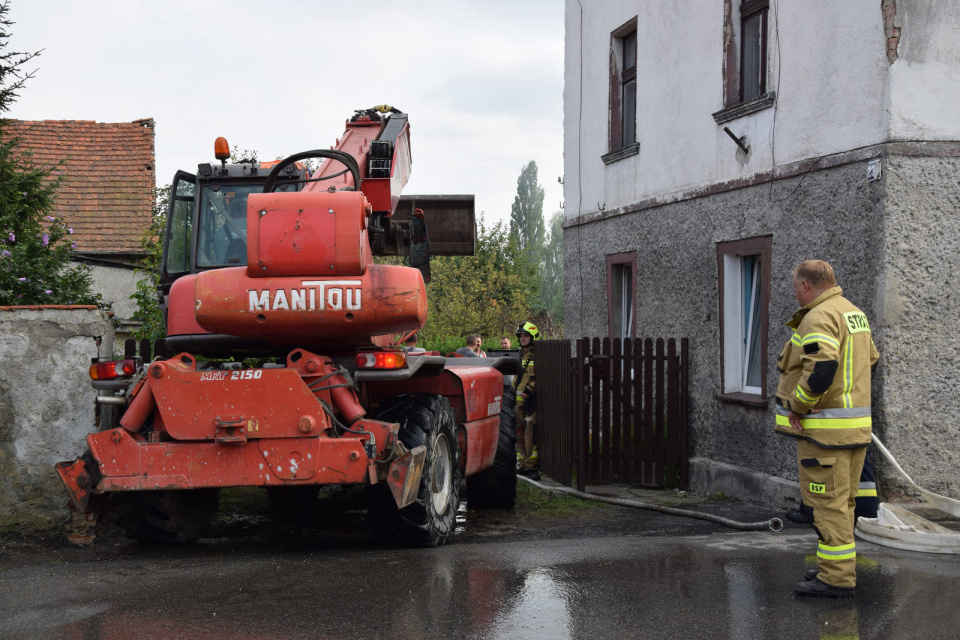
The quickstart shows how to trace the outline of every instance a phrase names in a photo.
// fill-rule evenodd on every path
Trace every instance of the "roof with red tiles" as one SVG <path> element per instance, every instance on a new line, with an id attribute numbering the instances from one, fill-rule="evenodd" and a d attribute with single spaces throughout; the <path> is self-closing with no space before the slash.
<path id="1" fill-rule="evenodd" d="M 149 118 L 126 123 L 100 123 L 91 121 L 57 120 L 32 121 L 8 120 L 4 128 L 5 135 L 21 137 L 20 148 L 32 151 L 35 163 L 52 167 L 62 160 L 63 164 L 52 172 L 54 176 L 63 176 L 55 201 L 55 215 L 61 215 L 73 229 L 78 252 L 84 254 L 142 253 L 140 239 L 143 231 L 150 226 L 155 179 L 154 120 Z"/>

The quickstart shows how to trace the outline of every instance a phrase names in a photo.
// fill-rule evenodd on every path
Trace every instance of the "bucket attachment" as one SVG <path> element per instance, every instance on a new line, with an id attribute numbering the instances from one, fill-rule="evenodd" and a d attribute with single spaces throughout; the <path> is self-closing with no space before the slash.
<path id="1" fill-rule="evenodd" d="M 86 467 L 86 461 L 83 457 L 72 461 L 61 462 L 56 464 L 56 470 L 68 492 L 77 512 L 84 513 L 91 511 L 90 506 L 91 493 L 96 482 Z"/>
<path id="2" fill-rule="evenodd" d="M 409 506 L 416 500 L 426 455 L 426 447 L 421 445 L 405 453 L 391 462 L 389 468 L 387 476 L 387 482 L 399 509 Z"/>

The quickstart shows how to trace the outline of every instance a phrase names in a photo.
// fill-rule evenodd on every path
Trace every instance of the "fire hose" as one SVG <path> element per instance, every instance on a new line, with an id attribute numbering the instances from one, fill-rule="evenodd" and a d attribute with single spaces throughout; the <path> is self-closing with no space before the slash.
<path id="1" fill-rule="evenodd" d="M 607 497 L 583 492 L 564 486 L 551 486 L 542 484 L 524 476 L 517 475 L 517 477 L 542 490 L 561 492 L 583 499 L 598 501 L 616 505 L 649 510 L 682 517 L 688 517 L 707 521 L 738 530 L 747 531 L 763 531 L 768 530 L 778 532 L 783 529 L 782 519 L 774 517 L 769 520 L 751 523 L 741 522 L 710 514 L 664 506 L 638 501 Z"/>

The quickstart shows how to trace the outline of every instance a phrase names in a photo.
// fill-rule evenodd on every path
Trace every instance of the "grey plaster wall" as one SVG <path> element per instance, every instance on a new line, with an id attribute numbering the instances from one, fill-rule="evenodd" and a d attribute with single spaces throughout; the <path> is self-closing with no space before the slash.
<path id="1" fill-rule="evenodd" d="M 129 297 L 136 291 L 136 284 L 139 278 L 132 269 L 92 265 L 91 269 L 92 277 L 92 287 L 95 293 L 100 293 L 105 301 L 109 303 L 117 318 L 122 321 L 129 320 L 137 309 L 136 302 Z"/>
<path id="2" fill-rule="evenodd" d="M 882 287 L 875 314 L 881 318 L 883 376 L 881 389 L 883 410 L 878 417 L 877 433 L 916 482 L 926 489 L 960 498 L 960 427 L 954 407 L 960 380 L 960 192 L 960 158 L 915 157 L 891 157 L 886 160 L 887 202 Z M 885 469 L 889 484 L 906 487 L 892 469 Z"/>
<path id="3" fill-rule="evenodd" d="M 748 475 L 759 473 L 771 477 L 771 485 L 759 493 L 766 495 L 784 495 L 776 478 L 797 480 L 794 441 L 773 432 L 772 401 L 777 382 L 776 357 L 790 333 L 783 325 L 797 306 L 791 284 L 790 270 L 799 261 L 816 257 L 832 263 L 847 297 L 870 313 L 880 292 L 884 238 L 884 180 L 867 182 L 866 163 L 856 163 L 778 181 L 697 198 L 566 229 L 564 236 L 566 334 L 570 337 L 607 335 L 606 255 L 637 250 L 637 337 L 690 337 L 690 420 L 692 455 L 697 456 L 697 469 L 713 463 L 723 473 L 696 472 L 693 480 L 711 484 L 694 488 L 710 492 L 727 489 L 715 479 L 735 468 Z M 767 363 L 770 406 L 766 409 L 719 401 L 721 377 L 717 243 L 768 235 L 773 237 L 771 297 Z M 757 482 L 729 482 L 729 488 L 747 493 Z"/>
<path id="4" fill-rule="evenodd" d="M 92 358 L 98 356 L 98 342 L 110 342 L 112 327 L 103 312 L 86 310 L 0 310 L 0 399 L 0 526 L 45 527 L 66 520 L 69 516 L 67 495 L 54 469 L 55 462 L 77 458 L 85 449 L 85 437 L 94 423 L 94 395 L 87 372 Z"/>

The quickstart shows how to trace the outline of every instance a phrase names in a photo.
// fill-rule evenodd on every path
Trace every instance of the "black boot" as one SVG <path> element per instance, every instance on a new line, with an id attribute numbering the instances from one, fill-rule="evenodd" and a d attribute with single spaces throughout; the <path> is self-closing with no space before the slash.
<path id="1" fill-rule="evenodd" d="M 816 579 L 819 573 L 819 569 L 810 569 L 805 572 L 805 581 L 811 581 Z"/>
<path id="2" fill-rule="evenodd" d="M 815 597 L 838 598 L 854 597 L 855 593 L 855 588 L 845 588 L 832 586 L 822 582 L 818 578 L 811 581 L 805 581 L 798 583 L 795 587 L 795 594 L 800 596 Z"/>
<path id="3" fill-rule="evenodd" d="M 800 524 L 808 524 L 812 525 L 814 523 L 813 508 L 801 503 L 799 509 L 787 511 L 785 515 L 790 521 Z"/>

